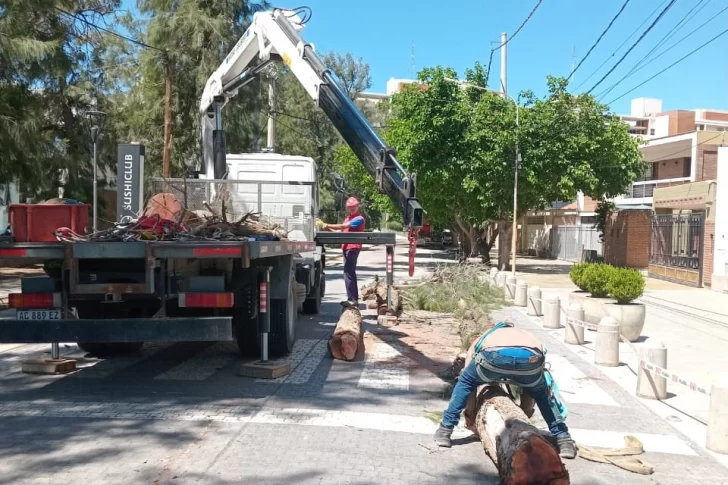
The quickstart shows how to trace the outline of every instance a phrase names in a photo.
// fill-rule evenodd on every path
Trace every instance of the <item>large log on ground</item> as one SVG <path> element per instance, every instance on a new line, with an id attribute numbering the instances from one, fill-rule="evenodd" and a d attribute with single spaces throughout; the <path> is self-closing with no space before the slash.
<path id="1" fill-rule="evenodd" d="M 328 347 L 332 357 L 336 359 L 350 361 L 355 358 L 362 342 L 361 335 L 361 327 L 362 319 L 360 311 L 353 307 L 347 307 L 343 311 L 333 333 L 329 339 L 328 343 Z"/>
<path id="2" fill-rule="evenodd" d="M 503 390 L 496 386 L 490 386 L 480 390 L 477 399 L 478 412 L 476 419 L 476 427 L 486 454 L 490 457 L 498 468 L 501 485 L 568 485 L 570 481 L 568 472 L 563 464 L 556 448 L 536 427 L 531 424 L 524 413 Z"/>

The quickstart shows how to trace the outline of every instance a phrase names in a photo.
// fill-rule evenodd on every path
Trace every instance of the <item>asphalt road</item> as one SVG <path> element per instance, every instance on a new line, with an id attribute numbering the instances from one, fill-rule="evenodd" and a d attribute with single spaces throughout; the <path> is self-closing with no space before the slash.
<path id="1" fill-rule="evenodd" d="M 327 295 L 320 316 L 299 316 L 299 341 L 289 358 L 294 372 L 273 382 L 237 376 L 241 361 L 232 343 L 191 343 L 146 345 L 138 355 L 102 360 L 87 358 L 74 344 L 62 344 L 62 353 L 78 360 L 79 371 L 67 376 L 36 376 L 20 373 L 20 361 L 49 352 L 48 345 L 0 345 L 0 484 L 211 484 L 319 484 L 348 483 L 360 485 L 401 484 L 497 484 L 497 472 L 478 442 L 460 432 L 452 450 L 434 448 L 431 437 L 436 426 L 424 413 L 443 410 L 447 403 L 434 393 L 438 383 L 401 367 L 385 363 L 399 352 L 396 344 L 380 343 L 373 353 L 383 358 L 348 363 L 331 360 L 325 345 L 338 317 L 344 292 L 340 261 L 333 261 L 327 273 Z M 577 460 L 567 463 L 574 485 L 643 484 L 679 485 L 728 483 L 726 470 L 638 402 L 578 354 L 585 351 L 569 349 L 552 332 L 546 331 L 519 309 L 507 308 L 496 314 L 538 334 L 548 348 L 551 366 L 569 408 L 568 424 L 579 442 L 599 446 L 619 446 L 625 434 L 637 435 L 645 443 L 645 459 L 655 465 L 656 475 L 642 477 L 612 466 Z M 378 274 L 384 277 L 385 257 L 382 248 L 362 252 L 359 268 L 360 284 Z M 419 274 L 445 262 L 442 252 L 419 250 Z M 407 261 L 404 245 L 397 250 L 397 279 L 406 279 Z M 368 332 L 379 331 L 370 319 L 364 324 Z M 700 470 L 699 476 L 686 470 Z"/>

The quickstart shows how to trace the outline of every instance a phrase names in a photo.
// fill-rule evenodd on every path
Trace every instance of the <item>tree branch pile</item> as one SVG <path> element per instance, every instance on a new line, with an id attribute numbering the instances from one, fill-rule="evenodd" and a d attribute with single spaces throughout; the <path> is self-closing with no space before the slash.
<path id="1" fill-rule="evenodd" d="M 390 289 L 390 293 L 392 308 L 387 307 L 387 286 L 386 281 L 375 278 L 374 282 L 368 285 L 362 286 L 362 298 L 366 303 L 368 308 L 378 310 L 378 315 L 385 315 L 397 317 L 401 315 L 403 307 L 402 302 L 402 295 L 393 285 Z"/>

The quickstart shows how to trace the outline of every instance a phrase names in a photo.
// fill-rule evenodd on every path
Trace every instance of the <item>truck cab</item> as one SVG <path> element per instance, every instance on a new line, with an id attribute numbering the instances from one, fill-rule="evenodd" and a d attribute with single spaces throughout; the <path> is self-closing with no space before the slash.
<path id="1" fill-rule="evenodd" d="M 260 218 L 278 225 L 284 229 L 289 240 L 314 242 L 317 231 L 315 222 L 319 211 L 319 193 L 315 161 L 309 157 L 293 155 L 284 155 L 268 151 L 258 153 L 226 154 L 226 183 L 231 201 L 231 212 L 239 216 L 250 212 L 258 214 Z M 297 299 L 303 302 L 303 312 L 317 314 L 324 291 L 324 263 L 321 246 L 316 246 L 314 251 L 295 255 L 294 260 L 298 295 Z M 212 174 L 200 174 L 200 179 L 212 179 Z"/>

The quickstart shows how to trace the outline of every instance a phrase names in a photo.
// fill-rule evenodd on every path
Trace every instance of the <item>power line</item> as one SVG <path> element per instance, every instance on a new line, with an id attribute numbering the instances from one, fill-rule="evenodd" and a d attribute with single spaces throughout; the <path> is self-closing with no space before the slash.
<path id="1" fill-rule="evenodd" d="M 639 67 L 634 68 L 609 88 L 599 94 L 600 99 L 613 90 L 613 88 L 628 78 L 632 76 L 652 63 L 665 54 L 671 51 L 675 47 L 693 35 L 709 23 L 716 19 L 724 12 L 728 10 L 728 6 L 721 10 L 712 17 L 676 42 L 672 44 L 647 62 Z"/>
<path id="2" fill-rule="evenodd" d="M 541 4 L 543 0 L 538 0 L 534 7 L 525 19 L 521 24 L 516 30 L 511 37 L 507 38 L 506 41 L 501 44 L 497 47 L 491 49 L 489 56 L 488 68 L 486 74 L 486 87 L 487 85 L 489 76 L 494 52 L 504 46 L 514 38 L 524 27 L 532 17 Z"/>
<path id="3" fill-rule="evenodd" d="M 166 52 L 165 50 L 155 47 L 145 43 L 123 35 L 109 29 L 99 26 L 85 18 L 64 10 L 57 7 L 54 7 L 55 10 L 82 22 L 88 26 L 107 33 L 145 48 L 152 49 L 161 52 Z"/>
<path id="4" fill-rule="evenodd" d="M 573 75 L 579 68 L 588 57 L 604 36 L 610 29 L 614 23 L 622 13 L 631 0 L 626 0 L 617 13 L 611 20 L 605 30 L 601 34 L 595 42 L 584 56 L 579 62 L 577 66 L 572 70 L 567 79 L 567 81 L 570 80 Z"/>
<path id="5" fill-rule="evenodd" d="M 642 40 L 661 19 L 668 10 L 675 4 L 677 0 L 671 0 L 669 4 L 663 9 L 657 17 L 652 23 L 632 45 L 618 61 L 587 93 L 588 94 L 590 93 L 608 77 L 621 63 L 627 56 Z"/>
<path id="6" fill-rule="evenodd" d="M 506 45 L 510 41 L 519 33 L 534 14 L 541 4 L 543 0 L 538 0 L 537 3 L 529 14 L 519 27 L 516 30 L 513 35 L 504 42 L 497 47 L 491 50 L 497 50 Z"/>
<path id="7" fill-rule="evenodd" d="M 602 67 L 608 63 L 610 59 L 614 57 L 619 50 L 635 35 L 642 26 L 646 24 L 649 19 L 669 0 L 664 0 L 662 4 L 659 5 L 651 12 L 649 16 L 645 18 L 641 24 L 637 26 L 614 51 L 610 56 L 609 56 L 577 86 L 574 90 L 577 90 L 596 74 Z"/>
<path id="8" fill-rule="evenodd" d="M 620 99 L 630 93 L 634 91 L 645 84 L 668 70 L 689 57 L 713 42 L 722 36 L 728 33 L 728 29 L 726 29 L 708 41 L 704 43 L 692 51 L 649 78 L 638 85 L 609 102 L 608 105 Z"/>

